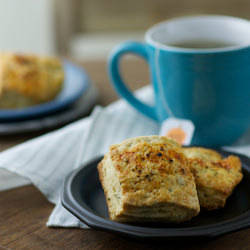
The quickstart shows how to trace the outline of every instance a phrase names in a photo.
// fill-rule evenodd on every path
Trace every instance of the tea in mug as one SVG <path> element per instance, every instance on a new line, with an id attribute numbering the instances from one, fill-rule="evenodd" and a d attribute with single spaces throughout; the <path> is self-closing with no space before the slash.
<path id="1" fill-rule="evenodd" d="M 185 41 L 172 44 L 167 44 L 170 46 L 181 48 L 190 49 L 211 49 L 222 48 L 229 47 L 237 45 L 236 44 L 219 41 L 207 40 L 198 41 L 200 40 L 195 40 L 193 41 Z"/>

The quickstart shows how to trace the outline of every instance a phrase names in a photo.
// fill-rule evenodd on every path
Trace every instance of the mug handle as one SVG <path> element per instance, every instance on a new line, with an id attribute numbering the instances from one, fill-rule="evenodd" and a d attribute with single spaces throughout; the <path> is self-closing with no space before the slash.
<path id="1" fill-rule="evenodd" d="M 124 42 L 116 47 L 112 52 L 110 56 L 108 65 L 109 67 L 109 74 L 111 78 L 111 81 L 116 91 L 129 102 L 132 106 L 145 115 L 155 120 L 158 120 L 155 107 L 147 105 L 135 97 L 132 92 L 128 89 L 121 76 L 120 73 L 119 66 L 120 68 L 120 61 L 123 55 L 128 54 L 134 54 L 140 56 L 144 59 L 149 63 L 149 57 L 146 45 L 138 42 Z"/>

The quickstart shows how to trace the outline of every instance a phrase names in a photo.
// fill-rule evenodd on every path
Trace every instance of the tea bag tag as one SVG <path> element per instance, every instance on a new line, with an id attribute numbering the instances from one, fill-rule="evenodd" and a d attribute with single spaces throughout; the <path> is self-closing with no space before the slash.
<path id="1" fill-rule="evenodd" d="M 160 135 L 168 137 L 174 139 L 182 145 L 188 145 L 191 143 L 195 127 L 192 121 L 183 119 L 171 118 L 166 118 L 168 119 L 164 120 L 161 126 L 160 131 Z"/>

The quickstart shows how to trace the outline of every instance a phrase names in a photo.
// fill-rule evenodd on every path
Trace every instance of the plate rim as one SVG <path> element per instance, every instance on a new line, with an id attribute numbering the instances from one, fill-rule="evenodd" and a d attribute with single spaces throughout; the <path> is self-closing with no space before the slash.
<path id="1" fill-rule="evenodd" d="M 87 91 L 83 93 L 81 97 L 77 100 L 69 107 L 62 111 L 53 114 L 49 114 L 41 117 L 32 118 L 27 120 L 23 120 L 14 122 L 8 122 L 0 123 L 0 136 L 10 136 L 17 135 L 22 133 L 26 133 L 37 132 L 45 130 L 49 130 L 66 125 L 71 122 L 75 121 L 84 117 L 91 112 L 91 111 L 96 104 L 98 100 L 99 96 L 99 92 L 95 86 L 91 84 Z"/>
<path id="2" fill-rule="evenodd" d="M 89 88 L 90 84 L 90 79 L 88 75 L 84 69 L 74 63 L 67 60 L 62 60 L 63 67 L 66 74 L 67 74 L 67 69 L 72 69 L 76 71 L 81 75 L 82 81 L 81 88 L 71 96 L 66 99 L 58 99 L 59 95 L 54 100 L 33 106 L 24 108 L 16 109 L 4 109 L 0 110 L 0 122 L 9 122 L 14 121 L 25 120 L 49 114 L 55 112 L 59 111 L 69 106 L 79 99 L 84 92 Z M 67 80 L 66 84 L 69 84 Z M 63 83 L 65 84 L 65 79 Z"/>
<path id="3" fill-rule="evenodd" d="M 175 228 L 168 227 L 164 228 L 152 227 L 145 227 L 121 223 L 112 221 L 99 215 L 95 212 L 90 210 L 87 206 L 83 206 L 78 203 L 71 191 L 71 187 L 74 180 L 79 174 L 89 168 L 91 169 L 101 160 L 103 156 L 98 156 L 71 172 L 65 179 L 63 186 L 61 202 L 63 206 L 82 221 L 92 228 L 93 228 L 118 234 L 132 238 L 151 239 L 166 239 L 170 240 L 175 239 L 184 239 L 195 238 L 199 239 L 210 238 L 214 238 L 220 236 L 250 227 L 250 209 L 249 209 L 240 215 L 225 221 L 209 225 L 204 225 L 195 227 Z M 250 173 L 250 158 L 245 155 L 221 149 L 215 149 L 219 152 L 225 155 L 232 154 L 240 157 L 244 164 L 243 169 Z"/>

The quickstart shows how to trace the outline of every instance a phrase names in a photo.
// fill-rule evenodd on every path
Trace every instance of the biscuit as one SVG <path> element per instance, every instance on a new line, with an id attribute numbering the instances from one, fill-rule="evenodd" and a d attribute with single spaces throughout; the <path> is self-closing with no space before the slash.
<path id="1" fill-rule="evenodd" d="M 106 197 L 110 218 L 115 221 L 124 222 L 154 222 L 177 223 L 187 221 L 198 214 L 200 210 L 200 208 L 194 178 L 189 168 L 186 164 L 187 160 L 183 153 L 180 145 L 173 140 L 162 136 L 145 136 L 128 139 L 120 144 L 111 145 L 109 151 L 98 165 L 99 177 Z"/>
<path id="2" fill-rule="evenodd" d="M 213 150 L 199 147 L 191 147 L 189 148 L 183 148 L 183 152 L 188 159 L 188 163 L 193 174 L 195 178 L 196 185 L 200 204 L 201 207 L 207 210 L 212 210 L 224 207 L 227 199 L 230 195 L 234 189 L 240 182 L 243 176 L 241 170 L 241 164 L 240 159 L 236 156 L 231 156 L 224 158 L 217 152 Z"/>
<path id="3" fill-rule="evenodd" d="M 58 59 L 50 57 L 41 57 L 34 55 L 24 55 L 4 52 L 0 52 L 0 108 L 4 109 L 25 107 L 35 105 L 53 100 L 62 89 L 64 77 L 64 72 L 61 61 Z"/>

